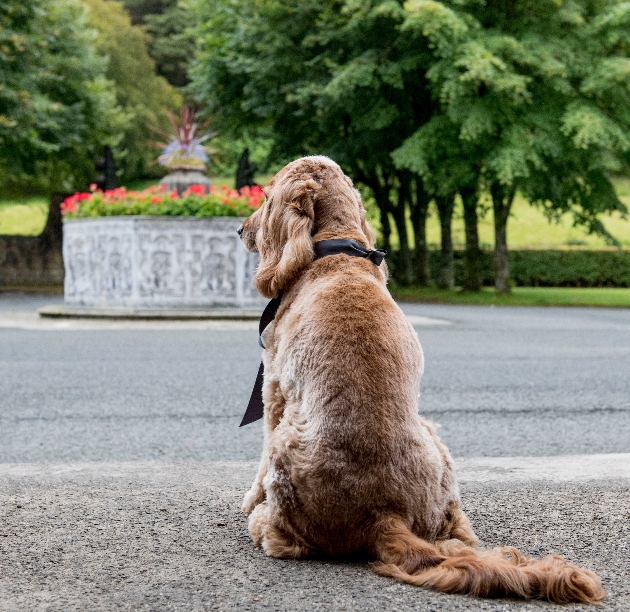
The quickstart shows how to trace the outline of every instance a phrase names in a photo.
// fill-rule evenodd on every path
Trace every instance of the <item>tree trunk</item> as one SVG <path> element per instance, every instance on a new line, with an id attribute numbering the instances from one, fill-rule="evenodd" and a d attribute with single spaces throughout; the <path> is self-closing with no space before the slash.
<path id="1" fill-rule="evenodd" d="M 392 211 L 399 239 L 399 254 L 400 264 L 396 276 L 398 281 L 404 285 L 411 284 L 413 277 L 413 267 L 408 237 L 406 218 L 406 206 L 410 198 L 410 178 L 405 174 L 399 175 L 399 181 L 397 202 L 396 206 L 392 207 Z"/>
<path id="2" fill-rule="evenodd" d="M 426 236 L 426 222 L 430 198 L 429 194 L 425 191 L 421 177 L 416 177 L 415 181 L 416 193 L 415 203 L 411 202 L 411 219 L 414 232 L 415 250 L 415 283 L 421 286 L 426 286 L 430 284 L 431 280 L 431 276 L 429 264 L 429 257 Z"/>
<path id="3" fill-rule="evenodd" d="M 482 270 L 482 253 L 479 247 L 478 224 L 478 216 L 477 212 L 478 194 L 476 187 L 460 188 L 460 195 L 462 199 L 465 227 L 465 235 L 464 278 L 462 287 L 464 291 L 478 292 L 481 291 L 483 285 Z"/>
<path id="4" fill-rule="evenodd" d="M 441 259 L 440 272 L 438 280 L 438 287 L 445 289 L 453 289 L 455 285 L 454 272 L 454 259 L 452 243 L 452 219 L 454 207 L 454 195 L 450 195 L 445 197 L 436 197 L 436 203 L 440 220 L 441 230 Z"/>
<path id="5" fill-rule="evenodd" d="M 511 290 L 509 275 L 509 261 L 507 241 L 507 222 L 516 191 L 516 187 L 514 185 L 508 189 L 500 185 L 496 184 L 491 187 L 491 192 L 493 204 L 495 239 L 494 259 L 495 277 L 495 289 L 497 294 L 509 294 Z"/>
<path id="6" fill-rule="evenodd" d="M 377 202 L 379 209 L 383 247 L 387 252 L 391 251 L 391 227 L 389 217 L 389 206 L 382 205 Z"/>
<path id="7" fill-rule="evenodd" d="M 391 190 L 387 176 L 383 176 L 383 181 L 380 180 L 378 175 L 374 173 L 370 174 L 357 167 L 354 172 L 358 180 L 371 189 L 377 205 L 379 209 L 379 216 L 381 225 L 382 241 L 382 246 L 386 251 L 391 251 L 391 226 L 389 218 L 389 214 L 392 209 L 390 198 Z"/>

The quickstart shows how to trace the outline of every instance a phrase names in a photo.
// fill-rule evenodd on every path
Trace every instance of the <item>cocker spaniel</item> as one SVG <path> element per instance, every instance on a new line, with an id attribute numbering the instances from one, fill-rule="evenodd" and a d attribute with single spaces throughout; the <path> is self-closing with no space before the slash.
<path id="1" fill-rule="evenodd" d="M 241 237 L 247 249 L 259 252 L 261 259 L 255 279 L 256 288 L 267 298 L 283 295 L 275 318 L 262 334 L 264 373 L 264 448 L 258 474 L 243 503 L 254 543 L 274 558 L 361 557 L 373 560 L 372 569 L 380 575 L 450 593 L 546 599 L 555 602 L 599 603 L 605 595 L 597 575 L 552 556 L 532 561 L 511 547 L 482 550 L 475 548 L 476 537 L 461 507 L 452 459 L 432 425 L 416 413 L 424 358 L 417 335 L 386 289 L 386 265 L 376 266 L 372 259 L 341 254 L 315 258 L 316 242 L 348 238 L 366 251 L 374 249 L 375 237 L 367 222 L 359 192 L 337 164 L 323 156 L 299 158 L 282 169 L 269 184 L 264 204 L 242 224 Z"/>

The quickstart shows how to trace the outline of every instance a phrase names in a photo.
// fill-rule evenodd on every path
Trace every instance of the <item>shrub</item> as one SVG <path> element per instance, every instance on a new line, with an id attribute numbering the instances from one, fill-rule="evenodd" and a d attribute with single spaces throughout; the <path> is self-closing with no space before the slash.
<path id="1" fill-rule="evenodd" d="M 265 198 L 260 187 L 244 187 L 240 191 L 228 189 L 225 185 L 219 188 L 212 186 L 208 194 L 204 185 L 193 185 L 180 196 L 175 191 L 168 193 L 164 187 L 151 187 L 143 191 L 127 191 L 124 187 L 108 191 L 97 190 L 92 185 L 93 191 L 76 193 L 65 199 L 61 206 L 62 215 L 67 219 L 106 216 L 121 216 L 134 215 L 204 217 L 227 216 L 248 216 L 254 212 Z"/>
<path id="2" fill-rule="evenodd" d="M 511 281 L 517 286 L 582 287 L 630 287 L 630 251 L 618 250 L 514 250 L 509 253 Z M 482 273 L 484 284 L 490 286 L 494 284 L 493 265 L 493 252 L 484 252 L 482 259 Z M 455 251 L 455 284 L 461 286 L 464 276 L 464 268 L 463 251 Z M 430 251 L 429 256 L 429 264 L 433 279 L 438 277 L 440 261 L 440 251 Z M 387 258 L 392 278 L 398 281 L 397 274 L 398 252 L 392 252 Z"/>

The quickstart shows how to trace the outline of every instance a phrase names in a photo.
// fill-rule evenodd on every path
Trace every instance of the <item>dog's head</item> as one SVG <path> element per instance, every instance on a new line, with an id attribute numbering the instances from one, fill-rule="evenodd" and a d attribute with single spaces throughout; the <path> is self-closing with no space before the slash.
<path id="1" fill-rule="evenodd" d="M 248 250 L 260 253 L 261 259 L 255 279 L 256 288 L 266 297 L 273 297 L 293 281 L 314 258 L 313 242 L 333 238 L 350 238 L 371 249 L 375 243 L 375 235 L 365 218 L 365 212 L 359 192 L 353 188 L 352 182 L 335 162 L 325 156 L 314 156 L 301 158 L 285 166 L 273 179 L 265 191 L 266 201 L 244 222 L 240 231 L 243 242 Z"/>

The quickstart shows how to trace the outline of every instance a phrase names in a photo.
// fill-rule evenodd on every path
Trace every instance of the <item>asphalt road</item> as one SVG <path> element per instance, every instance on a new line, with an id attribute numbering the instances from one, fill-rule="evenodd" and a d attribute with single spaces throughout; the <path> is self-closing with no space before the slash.
<path id="1" fill-rule="evenodd" d="M 400 584 L 373 575 L 365 563 L 296 562 L 270 559 L 253 547 L 239 504 L 253 477 L 262 442 L 260 423 L 238 429 L 259 363 L 255 323 L 38 321 L 35 308 L 62 301 L 59 296 L 30 296 L 0 293 L 0 611 L 133 610 L 310 610 L 527 611 L 560 609 L 549 604 L 450 596 Z M 630 453 L 630 441 L 630 310 L 506 308 L 402 305 L 419 334 L 427 362 L 419 411 L 442 425 L 441 435 L 455 457 L 474 457 L 457 462 L 463 505 L 483 546 L 515 545 L 528 555 L 558 554 L 599 574 L 609 595 L 599 611 L 630 611 Z M 586 606 L 568 606 L 566 610 L 587 610 Z"/>
<path id="2" fill-rule="evenodd" d="M 207 329 L 163 324 L 160 329 L 138 329 L 132 325 L 119 329 L 101 329 L 96 323 L 89 329 L 34 330 L 0 327 L 0 462 L 118 461 L 149 460 L 257 460 L 263 443 L 260 422 L 240 429 L 238 424 L 246 406 L 260 360 L 254 323 L 238 323 Z M 455 457 L 616 453 L 630 452 L 630 310 L 592 309 L 500 308 L 402 304 L 405 313 L 448 321 L 449 325 L 424 325 L 416 327 L 425 352 L 426 365 L 419 411 L 442 426 L 441 435 Z M 62 300 L 59 296 L 33 297 L 0 293 L 0 315 L 9 316 Z"/>

